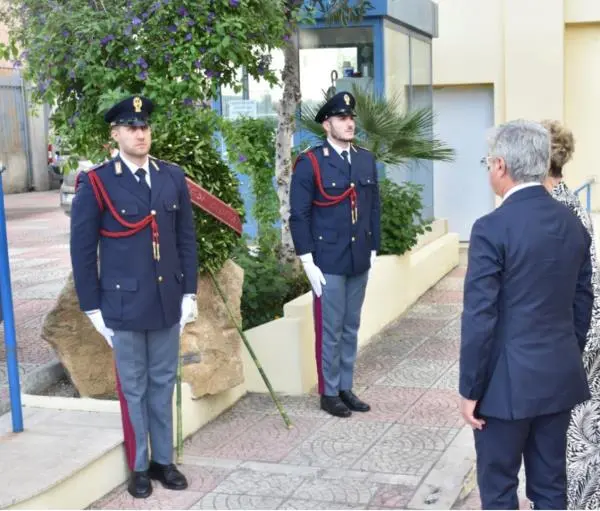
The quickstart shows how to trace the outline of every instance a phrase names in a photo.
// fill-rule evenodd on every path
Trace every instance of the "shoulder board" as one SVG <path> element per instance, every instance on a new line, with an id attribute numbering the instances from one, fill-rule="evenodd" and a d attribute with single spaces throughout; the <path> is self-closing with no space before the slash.
<path id="1" fill-rule="evenodd" d="M 155 162 L 164 164 L 177 167 L 180 167 L 180 165 L 176 164 L 176 163 L 165 160 L 159 159 L 151 155 L 149 155 L 149 158 L 150 160 Z"/>
<path id="2" fill-rule="evenodd" d="M 351 144 L 352 149 L 356 152 L 358 152 L 358 149 L 360 149 L 364 151 L 370 152 L 370 150 L 362 146 L 360 146 L 356 144 Z"/>
<path id="3" fill-rule="evenodd" d="M 97 170 L 107 165 L 111 161 L 105 161 L 100 163 L 90 166 L 92 167 L 82 169 L 81 171 L 84 172 L 88 172 Z"/>

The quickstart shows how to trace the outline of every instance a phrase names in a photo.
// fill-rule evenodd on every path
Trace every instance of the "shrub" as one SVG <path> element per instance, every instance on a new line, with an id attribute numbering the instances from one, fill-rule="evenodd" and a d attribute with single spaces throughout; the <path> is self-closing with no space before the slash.
<path id="1" fill-rule="evenodd" d="M 284 304 L 310 290 L 310 285 L 303 272 L 296 270 L 293 265 L 280 262 L 275 251 L 258 252 L 254 255 L 250 254 L 246 244 L 243 242 L 232 258 L 245 270 L 241 308 L 243 329 L 248 329 L 275 319 L 282 316 Z"/>
<path id="2" fill-rule="evenodd" d="M 408 251 L 416 244 L 418 236 L 427 231 L 431 231 L 430 220 L 424 220 L 421 215 L 423 207 L 421 196 L 422 186 L 407 182 L 400 185 L 393 182 L 388 179 L 382 179 L 380 183 L 381 207 L 381 245 L 379 254 L 384 255 L 388 254 L 401 255 Z"/>

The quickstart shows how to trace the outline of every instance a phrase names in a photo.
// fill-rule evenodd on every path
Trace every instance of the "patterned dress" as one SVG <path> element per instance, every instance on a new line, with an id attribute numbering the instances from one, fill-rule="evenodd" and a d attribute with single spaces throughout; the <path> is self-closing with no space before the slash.
<path id="1" fill-rule="evenodd" d="M 592 317 L 583 359 L 592 395 L 592 399 L 575 407 L 573 411 L 567 437 L 567 454 L 568 504 L 569 509 L 600 509 L 600 503 L 600 275 L 598 270 L 592 221 L 589 215 L 576 196 L 575 196 L 562 181 L 552 189 L 551 196 L 568 206 L 580 219 L 592 238 L 591 250 L 592 278 L 594 297 Z"/>

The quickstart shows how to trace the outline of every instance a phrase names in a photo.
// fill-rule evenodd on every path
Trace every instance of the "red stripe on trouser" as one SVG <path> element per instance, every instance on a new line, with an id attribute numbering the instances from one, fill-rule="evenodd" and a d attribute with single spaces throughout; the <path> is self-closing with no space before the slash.
<path id="1" fill-rule="evenodd" d="M 317 370 L 318 384 L 318 390 L 319 394 L 324 394 L 324 382 L 322 366 L 322 332 L 323 328 L 322 319 L 322 306 L 321 297 L 313 296 L 313 310 L 315 334 L 315 353 Z"/>
<path id="2" fill-rule="evenodd" d="M 122 391 L 117 369 L 115 368 L 116 387 L 121 409 L 122 424 L 124 435 L 124 443 L 127 461 L 130 470 L 133 471 L 135 466 L 136 449 L 135 440 L 135 436 L 132 424 L 129 415 L 127 402 Z"/>

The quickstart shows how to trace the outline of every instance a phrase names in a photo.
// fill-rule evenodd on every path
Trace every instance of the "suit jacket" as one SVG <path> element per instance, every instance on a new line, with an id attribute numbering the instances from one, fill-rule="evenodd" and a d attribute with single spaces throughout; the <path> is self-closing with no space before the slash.
<path id="1" fill-rule="evenodd" d="M 324 192 L 331 196 L 339 196 L 350 187 L 354 187 L 357 193 L 357 205 L 358 217 L 356 223 L 352 223 L 350 199 L 346 199 L 336 205 L 328 206 L 315 206 L 312 201 L 327 201 L 318 188 L 310 159 L 303 153 L 298 158 L 292 178 L 290 192 L 290 213 L 289 224 L 297 255 L 312 253 L 315 263 L 323 273 L 342 275 L 357 275 L 370 269 L 370 254 L 372 250 L 379 250 L 380 240 L 380 203 L 377 170 L 373 154 L 367 150 L 354 146 L 350 149 L 351 159 L 351 167 L 345 162 L 329 143 L 309 149 L 317 158 Z"/>
<path id="2" fill-rule="evenodd" d="M 590 236 L 576 216 L 565 206 L 552 198 L 541 185 L 516 191 L 499 208 L 476 221 L 472 229 L 464 289 L 464 307 L 462 317 L 459 390 L 463 397 L 479 401 L 478 410 L 481 415 L 503 419 L 520 419 L 565 411 L 591 397 L 581 357 L 592 312 L 593 296 L 591 283 Z"/>
<path id="3" fill-rule="evenodd" d="M 125 164 L 121 162 L 121 174 L 116 170 L 118 157 L 95 169 L 118 213 L 128 222 L 135 223 L 155 211 L 159 234 L 160 260 L 156 262 L 153 257 L 151 230 L 149 226 L 130 237 L 114 238 L 100 236 L 100 229 L 114 232 L 125 230 L 106 208 L 100 211 L 87 174 L 81 173 L 71 212 L 71 256 L 75 286 L 82 311 L 101 309 L 106 325 L 112 329 L 140 331 L 168 328 L 180 320 L 182 294 L 197 292 L 197 250 L 192 208 L 183 170 L 174 165 L 153 158 L 150 165 L 151 201 L 143 194 L 139 183 Z"/>

